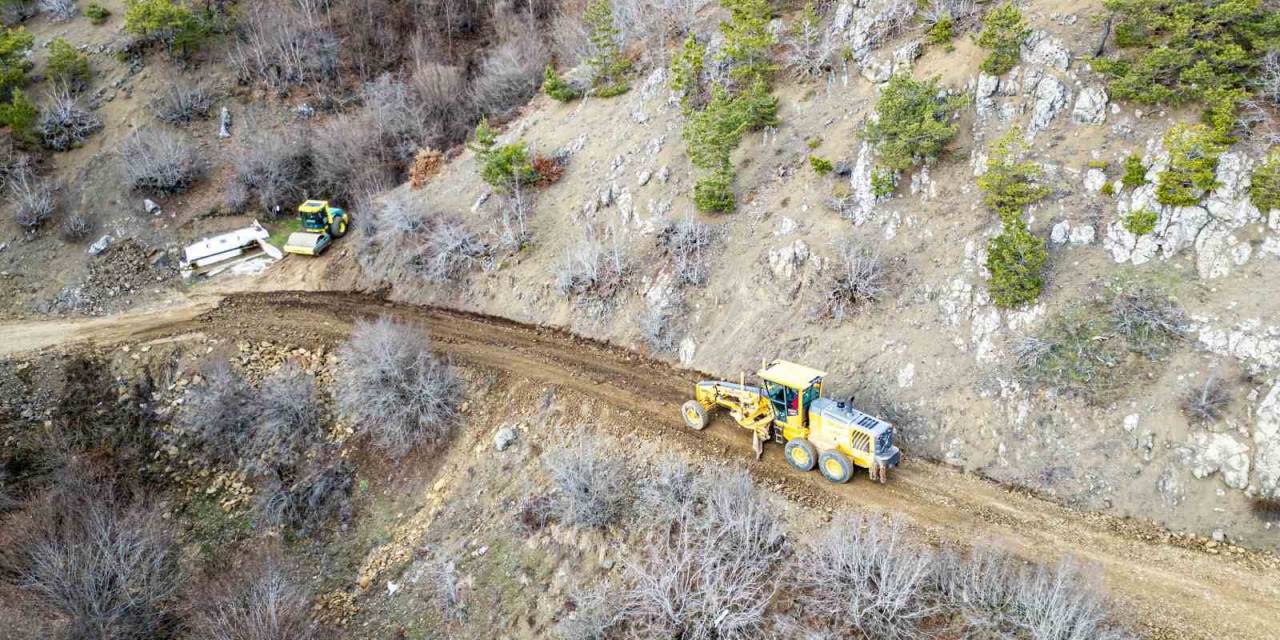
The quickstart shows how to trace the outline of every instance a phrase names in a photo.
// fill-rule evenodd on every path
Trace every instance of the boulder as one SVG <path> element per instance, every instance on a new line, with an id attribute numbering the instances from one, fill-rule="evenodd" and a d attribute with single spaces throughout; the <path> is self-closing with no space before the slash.
<path id="1" fill-rule="evenodd" d="M 504 426 L 495 433 L 494 440 L 494 446 L 497 451 L 503 451 L 507 449 L 517 441 L 518 437 L 517 431 L 512 426 Z"/>
<path id="2" fill-rule="evenodd" d="M 861 69 L 861 74 L 864 78 L 873 83 L 878 84 L 886 82 L 891 78 L 893 70 L 893 65 L 891 61 L 884 61 L 868 58 L 863 63 Z"/>
<path id="3" fill-rule="evenodd" d="M 1252 434 L 1255 446 L 1255 454 L 1254 463 L 1257 486 L 1265 496 L 1280 497 L 1280 384 L 1275 384 L 1270 390 L 1257 408 Z"/>
<path id="4" fill-rule="evenodd" d="M 1250 462 L 1248 445 L 1225 433 L 1196 433 L 1191 437 L 1189 464 L 1193 475 L 1197 478 L 1205 478 L 1215 473 L 1221 473 L 1224 482 L 1230 487 L 1237 489 L 1247 488 L 1249 478 Z"/>
<path id="5" fill-rule="evenodd" d="M 1065 72 L 1068 68 L 1071 60 L 1070 52 L 1061 41 L 1042 30 L 1035 30 L 1024 41 L 1022 45 L 1022 58 L 1029 62 L 1049 66 Z"/>
<path id="6" fill-rule="evenodd" d="M 89 246 L 88 253 L 92 256 L 97 256 L 106 250 L 112 243 L 115 239 L 110 235 L 104 235 Z"/>
<path id="7" fill-rule="evenodd" d="M 1082 90 L 1076 100 L 1072 113 L 1072 120 L 1080 124 L 1100 125 L 1106 121 L 1106 109 L 1109 101 L 1109 97 L 1105 89 L 1101 86 L 1090 86 Z"/>
<path id="8" fill-rule="evenodd" d="M 920 40 L 915 40 L 899 47 L 893 52 L 893 66 L 896 71 L 902 71 L 909 70 L 914 63 L 923 53 L 923 45 Z"/>
<path id="9" fill-rule="evenodd" d="M 1091 193 L 1099 193 L 1107 182 L 1107 177 L 1101 169 L 1095 168 L 1091 168 L 1086 171 L 1084 178 L 1084 186 L 1087 191 Z"/>
<path id="10" fill-rule="evenodd" d="M 1028 139 L 1032 138 L 1036 132 L 1044 130 L 1065 106 L 1070 96 L 1070 92 L 1064 84 L 1052 75 L 1046 75 L 1036 84 L 1033 109 L 1027 132 Z"/>

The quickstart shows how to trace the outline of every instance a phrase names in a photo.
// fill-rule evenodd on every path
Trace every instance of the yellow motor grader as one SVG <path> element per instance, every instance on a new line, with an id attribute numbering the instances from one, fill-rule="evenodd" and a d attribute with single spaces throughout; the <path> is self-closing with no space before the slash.
<path id="1" fill-rule="evenodd" d="M 753 432 L 753 444 L 758 458 L 763 454 L 763 444 L 771 439 L 784 444 L 784 456 L 791 465 L 802 472 L 816 468 L 831 482 L 844 483 L 852 478 L 857 467 L 866 468 L 872 480 L 887 481 L 888 470 L 901 462 L 901 451 L 893 444 L 892 425 L 856 409 L 850 404 L 821 396 L 825 372 L 793 363 L 779 360 L 764 365 L 758 373 L 762 386 L 747 386 L 744 374 L 738 383 L 726 381 L 702 381 L 696 384 L 694 398 L 683 405 L 682 412 L 686 425 L 697 430 L 705 429 L 711 409 L 722 408 L 741 426 Z"/>

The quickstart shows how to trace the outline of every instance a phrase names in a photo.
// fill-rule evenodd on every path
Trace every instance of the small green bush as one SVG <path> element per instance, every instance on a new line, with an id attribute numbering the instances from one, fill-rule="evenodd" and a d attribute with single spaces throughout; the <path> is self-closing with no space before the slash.
<path id="1" fill-rule="evenodd" d="M 83 11 L 93 25 L 103 25 L 111 15 L 110 11 L 96 2 L 90 2 Z"/>
<path id="2" fill-rule="evenodd" d="M 1255 170 L 1252 176 L 1250 195 L 1251 201 L 1258 209 L 1264 213 L 1271 210 L 1280 209 L 1280 152 L 1273 152 L 1264 163 Z"/>
<path id="3" fill-rule="evenodd" d="M 926 43 L 936 45 L 947 45 L 949 46 L 954 37 L 954 19 L 948 11 L 941 16 L 930 26 L 926 32 Z"/>
<path id="4" fill-rule="evenodd" d="M 806 139 L 806 146 L 811 150 L 815 150 L 821 145 L 823 141 L 821 137 L 815 136 Z"/>
<path id="5" fill-rule="evenodd" d="M 87 87 L 91 76 L 91 70 L 88 57 L 77 50 L 63 38 L 58 37 L 49 44 L 48 75 L 50 79 L 77 91 Z"/>
<path id="6" fill-rule="evenodd" d="M 1012 308 L 1033 302 L 1039 298 L 1044 285 L 1044 271 L 1048 257 L 1045 240 L 1030 233 L 1023 221 L 1010 219 L 1005 221 L 1002 233 L 991 239 L 988 244 L 987 267 L 991 277 L 987 285 L 994 304 L 1002 308 Z"/>
<path id="7" fill-rule="evenodd" d="M 589 39 L 596 53 L 585 62 L 592 73 L 593 94 L 602 97 L 612 97 L 626 92 L 629 87 L 624 78 L 631 68 L 630 62 L 621 54 L 621 32 L 615 24 L 613 6 L 611 0 L 589 0 L 583 15 L 583 22 L 589 33 Z"/>
<path id="8" fill-rule="evenodd" d="M 991 10 L 986 16 L 976 43 L 991 52 L 981 65 L 982 70 L 993 75 L 1003 75 L 1019 63 L 1021 44 L 1030 32 L 1029 28 L 1020 11 L 1011 1 Z"/>
<path id="9" fill-rule="evenodd" d="M 522 141 L 504 145 L 497 145 L 497 132 L 489 126 L 487 120 L 483 120 L 477 125 L 473 142 L 468 146 L 475 154 L 482 178 L 485 182 L 500 190 L 508 190 L 516 185 L 530 185 L 539 181 L 539 175 L 533 166 L 527 147 Z"/>
<path id="10" fill-rule="evenodd" d="M 734 173 L 731 168 L 720 168 L 704 176 L 697 181 L 694 188 L 694 203 L 699 211 L 709 213 L 725 213 L 732 212 L 735 207 L 735 197 L 733 191 Z"/>
<path id="11" fill-rule="evenodd" d="M 702 77 L 705 61 L 706 48 L 691 33 L 685 40 L 678 52 L 674 55 L 670 67 L 670 85 L 673 91 L 680 95 L 681 103 L 686 110 L 692 108 L 697 99 L 702 93 Z"/>
<path id="12" fill-rule="evenodd" d="M 39 137 L 36 132 L 35 127 L 39 112 L 36 106 L 21 89 L 14 89 L 10 95 L 10 101 L 6 103 L 0 103 L 0 127 L 9 127 L 14 140 L 27 147 L 32 147 L 39 143 Z"/>
<path id="13" fill-rule="evenodd" d="M 1126 215 L 1123 221 L 1124 228 L 1135 235 L 1139 236 L 1148 234 L 1154 231 L 1158 218 L 1158 214 L 1150 209 L 1143 208 L 1131 212 Z"/>
<path id="14" fill-rule="evenodd" d="M 895 192 L 897 185 L 897 179 L 895 171 L 887 167 L 881 166 L 877 166 L 872 173 L 870 179 L 872 194 L 875 198 L 887 198 L 892 196 Z"/>
<path id="15" fill-rule="evenodd" d="M 1087 164 L 1087 167 L 1093 169 L 1098 169 L 1104 171 L 1108 170 L 1109 165 L 1109 161 L 1099 159 L 1090 160 Z"/>
<path id="16" fill-rule="evenodd" d="M 1171 128 L 1165 135 L 1164 144 L 1170 155 L 1168 168 L 1160 173 L 1157 179 L 1156 198 L 1162 204 L 1176 206 L 1196 206 L 1210 189 L 1216 187 L 1216 171 L 1219 158 L 1226 148 L 1219 143 L 1213 131 L 1203 124 L 1190 126 L 1179 124 Z"/>
<path id="17" fill-rule="evenodd" d="M 210 29 L 198 16 L 178 0 L 126 0 L 125 31 L 147 42 L 161 42 L 172 56 L 185 57 L 197 50 L 210 34 Z"/>
<path id="18" fill-rule="evenodd" d="M 548 64 L 544 71 L 544 79 L 542 87 L 543 91 L 550 97 L 561 102 L 568 102 L 580 98 L 583 93 L 556 73 L 552 65 Z"/>
<path id="19" fill-rule="evenodd" d="M 876 148 L 884 165 L 898 171 L 904 171 L 921 161 L 929 162 L 937 158 L 958 132 L 958 125 L 951 121 L 965 100 L 962 96 L 939 97 L 942 93 L 937 77 L 924 81 L 914 79 L 904 73 L 892 77 L 879 96 L 876 106 L 877 118 L 865 126 L 864 135 Z"/>
<path id="20" fill-rule="evenodd" d="M 1017 136 L 1017 130 L 1011 130 L 992 145 L 986 167 L 986 172 L 977 179 L 978 185 L 983 192 L 983 203 L 1005 220 L 1019 218 L 1024 209 L 1048 196 L 1051 191 L 1048 187 L 1039 183 L 1042 171 L 1039 165 L 1031 161 L 1023 161 L 1019 159 L 1026 147 Z"/>
<path id="21" fill-rule="evenodd" d="M 1122 182 L 1123 186 L 1130 189 L 1134 189 L 1147 184 L 1146 174 L 1149 168 L 1142 161 L 1141 157 L 1137 155 L 1131 155 L 1126 158 L 1124 165 L 1124 173 L 1122 177 Z"/>
<path id="22" fill-rule="evenodd" d="M 809 155 L 808 158 L 809 163 L 813 170 L 820 175 L 824 176 L 833 171 L 834 167 L 831 161 L 814 155 Z"/>
<path id="23" fill-rule="evenodd" d="M 0 32 L 0 102 L 9 101 L 14 91 L 25 85 L 29 80 L 28 75 L 33 65 L 27 57 L 33 45 L 34 39 L 22 26 L 15 28 L 3 28 Z"/>
<path id="24" fill-rule="evenodd" d="M 1162 290 L 1115 281 L 1109 283 L 1101 295 L 1071 307 L 1068 311 L 1049 320 L 1037 335 L 1029 337 L 1015 348 L 1017 374 L 1028 386 L 1049 387 L 1095 402 L 1106 400 L 1126 383 L 1137 379 L 1142 369 L 1155 363 L 1185 337 L 1186 315 Z"/>
<path id="25" fill-rule="evenodd" d="M 1111 196 L 1115 195 L 1115 189 L 1114 185 L 1111 181 L 1107 181 L 1101 188 L 1101 193 L 1107 196 Z"/>

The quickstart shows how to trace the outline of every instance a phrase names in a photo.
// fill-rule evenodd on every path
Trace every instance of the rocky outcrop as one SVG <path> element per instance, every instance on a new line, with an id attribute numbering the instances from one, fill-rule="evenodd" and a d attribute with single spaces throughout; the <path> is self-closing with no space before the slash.
<path id="1" fill-rule="evenodd" d="M 1030 120 L 1027 130 L 1027 140 L 1033 139 L 1036 133 L 1047 128 L 1052 121 L 1062 110 L 1070 99 L 1070 92 L 1066 86 L 1054 76 L 1046 74 L 1036 83 L 1034 93 L 1034 103 Z"/>
<path id="2" fill-rule="evenodd" d="M 1032 32 L 1022 44 L 1022 56 L 1025 61 L 1052 67 L 1062 71 L 1067 71 L 1071 60 L 1071 54 L 1061 41 L 1042 30 L 1037 30 Z"/>
<path id="3" fill-rule="evenodd" d="M 1161 205 L 1156 201 L 1154 184 L 1148 184 L 1138 188 L 1118 205 L 1119 218 L 1108 227 L 1104 245 L 1117 262 L 1128 262 L 1137 265 L 1158 257 L 1168 259 L 1187 249 L 1193 249 L 1199 277 L 1206 279 L 1222 278 L 1248 262 L 1253 252 L 1252 245 L 1236 236 L 1245 225 L 1262 222 L 1262 215 L 1248 199 L 1249 161 L 1239 153 L 1226 153 L 1220 159 L 1216 177 L 1219 186 L 1207 197 L 1203 206 L 1174 207 Z M 1144 209 L 1158 213 L 1157 223 L 1152 233 L 1137 237 L 1124 228 L 1123 219 L 1128 213 Z M 1154 181 L 1167 163 L 1167 158 L 1158 158 L 1147 178 Z"/>
<path id="4" fill-rule="evenodd" d="M 1241 490 L 1248 487 L 1250 463 L 1248 445 L 1225 433 L 1202 433 L 1193 434 L 1186 452 L 1188 464 L 1195 478 L 1205 478 L 1215 473 L 1221 473 L 1224 482 L 1230 487 Z"/>
<path id="5" fill-rule="evenodd" d="M 1109 101 L 1109 97 L 1103 86 L 1090 86 L 1082 90 L 1076 100 L 1072 113 L 1072 120 L 1080 124 L 1100 125 L 1105 123 L 1106 117 L 1106 111 Z"/>
<path id="6" fill-rule="evenodd" d="M 1273 498 L 1280 497 L 1280 384 L 1275 384 L 1257 408 L 1253 429 L 1255 452 L 1254 464 L 1257 488 L 1262 495 Z"/>

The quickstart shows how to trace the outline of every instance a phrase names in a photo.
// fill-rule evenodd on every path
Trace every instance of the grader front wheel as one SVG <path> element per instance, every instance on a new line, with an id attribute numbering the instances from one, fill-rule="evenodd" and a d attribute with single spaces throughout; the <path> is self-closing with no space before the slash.
<path id="1" fill-rule="evenodd" d="M 690 428 L 696 430 L 703 430 L 707 425 L 708 419 L 706 410 L 700 403 L 695 400 L 690 400 L 683 405 L 682 410 L 682 414 L 685 424 Z"/>

